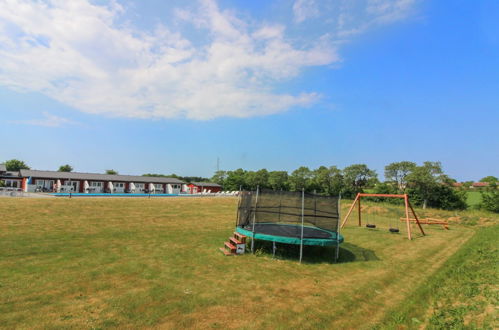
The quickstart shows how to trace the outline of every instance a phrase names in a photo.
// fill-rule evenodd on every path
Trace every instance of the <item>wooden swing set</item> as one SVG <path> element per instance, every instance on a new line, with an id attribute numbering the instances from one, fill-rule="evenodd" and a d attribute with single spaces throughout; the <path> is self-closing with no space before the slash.
<path id="1" fill-rule="evenodd" d="M 343 228 L 354 208 L 357 203 L 358 207 L 358 226 L 362 226 L 362 218 L 361 197 L 377 197 L 396 198 L 400 198 L 404 199 L 405 207 L 405 219 L 407 227 L 407 231 L 408 239 L 410 240 L 412 239 L 411 230 L 411 222 L 415 221 L 424 237 L 425 233 L 417 216 L 412 206 L 409 201 L 409 198 L 407 194 L 378 194 L 362 193 L 358 193 L 350 208 L 345 217 L 340 227 Z M 367 224 L 367 228 L 375 228 L 375 225 L 371 224 Z M 391 232 L 398 232 L 398 229 L 389 228 Z M 409 218 L 409 210 L 412 212 L 413 218 Z"/>

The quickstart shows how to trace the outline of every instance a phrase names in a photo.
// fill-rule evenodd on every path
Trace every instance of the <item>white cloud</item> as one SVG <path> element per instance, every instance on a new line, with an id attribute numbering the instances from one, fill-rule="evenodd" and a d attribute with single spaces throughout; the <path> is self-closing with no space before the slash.
<path id="1" fill-rule="evenodd" d="M 334 33 L 323 33 L 305 43 L 286 37 L 286 25 L 242 21 L 234 12 L 220 9 L 214 0 L 200 0 L 196 10 L 180 9 L 175 11 L 175 19 L 197 29 L 203 36 L 202 41 L 189 39 L 186 33 L 161 24 L 153 31 L 140 30 L 129 23 L 119 23 L 126 9 L 113 0 L 106 5 L 97 5 L 85 0 L 57 0 L 33 1 L 12 0 L 0 2 L 0 84 L 16 90 L 37 91 L 84 112 L 114 116 L 140 118 L 171 118 L 210 119 L 220 117 L 246 117 L 279 113 L 297 106 L 306 107 L 321 97 L 312 91 L 294 94 L 276 92 L 281 83 L 297 77 L 307 67 L 329 65 L 339 61 Z M 387 7 L 381 1 L 369 1 L 364 9 L 371 18 L 386 21 L 398 19 L 406 7 L 410 7 L 409 0 L 400 0 Z M 310 5 L 306 11 L 304 0 L 293 7 L 296 21 L 303 21 L 318 14 Z M 353 25 L 345 24 L 341 30 L 347 31 Z M 341 13 L 348 18 L 348 9 Z"/>
<path id="2" fill-rule="evenodd" d="M 411 13 L 414 6 L 414 0 L 393 0 L 389 1 L 385 0 L 368 0 L 367 8 L 367 12 L 373 16 L 375 21 L 381 23 L 390 23 L 404 18 Z"/>
<path id="3" fill-rule="evenodd" d="M 339 38 L 348 38 L 365 32 L 369 29 L 381 25 L 388 24 L 405 19 L 413 13 L 415 6 L 416 0 L 364 0 L 363 2 L 343 1 L 338 10 L 338 14 L 336 34 Z"/>
<path id="4" fill-rule="evenodd" d="M 293 5 L 294 20 L 299 23 L 311 18 L 318 17 L 319 15 L 319 10 L 314 0 L 296 0 Z"/>
<path id="5" fill-rule="evenodd" d="M 44 117 L 45 118 L 22 121 L 14 121 L 11 123 L 20 124 L 48 127 L 60 127 L 70 125 L 74 125 L 77 123 L 73 121 L 66 118 L 61 117 L 51 114 L 47 112 L 42 113 Z"/>

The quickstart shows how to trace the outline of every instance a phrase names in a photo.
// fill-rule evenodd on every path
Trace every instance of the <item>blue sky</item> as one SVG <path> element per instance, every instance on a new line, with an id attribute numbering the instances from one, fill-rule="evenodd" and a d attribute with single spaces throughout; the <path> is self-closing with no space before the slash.
<path id="1" fill-rule="evenodd" d="M 112 168 L 123 174 L 161 173 L 212 176 L 219 156 L 221 169 L 244 169 L 293 170 L 300 166 L 336 165 L 341 168 L 356 163 L 365 163 L 382 175 L 384 165 L 396 161 L 442 161 L 446 173 L 459 180 L 476 180 L 487 175 L 499 175 L 499 1 L 418 1 L 414 0 L 314 1 L 310 0 L 244 1 L 97 1 L 75 0 L 70 2 L 48 1 L 13 1 L 0 4 L 0 161 L 18 157 L 37 169 L 57 169 L 59 165 L 69 163 L 79 172 L 100 172 Z"/>

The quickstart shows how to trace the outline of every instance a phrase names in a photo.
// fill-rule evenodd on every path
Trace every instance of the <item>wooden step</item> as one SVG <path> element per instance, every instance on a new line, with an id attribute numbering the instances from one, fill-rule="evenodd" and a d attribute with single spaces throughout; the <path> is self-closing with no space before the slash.
<path id="1" fill-rule="evenodd" d="M 236 246 L 233 245 L 229 242 L 224 242 L 224 245 L 232 252 L 230 253 L 235 253 L 236 251 Z"/>
<path id="2" fill-rule="evenodd" d="M 230 252 L 223 248 L 219 248 L 220 251 L 226 256 L 234 256 L 235 254 Z"/>
<path id="3" fill-rule="evenodd" d="M 246 242 L 246 238 L 248 237 L 237 232 L 234 232 L 234 238 L 241 242 L 241 244 L 247 243 Z"/>
<path id="4" fill-rule="evenodd" d="M 240 241 L 237 239 L 233 237 L 231 237 L 229 238 L 230 242 L 231 242 L 236 245 L 239 244 L 245 244 L 241 241 Z"/>

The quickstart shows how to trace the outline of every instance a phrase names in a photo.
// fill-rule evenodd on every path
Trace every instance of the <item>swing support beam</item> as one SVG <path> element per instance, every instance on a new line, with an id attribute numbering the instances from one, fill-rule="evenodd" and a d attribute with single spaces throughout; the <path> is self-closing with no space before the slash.
<path id="1" fill-rule="evenodd" d="M 412 236 L 410 223 L 409 210 L 410 210 L 423 236 L 426 235 L 413 208 L 410 203 L 409 198 L 407 194 L 378 194 L 362 193 L 358 193 L 354 200 L 345 217 L 343 220 L 340 228 L 343 228 L 346 223 L 356 204 L 357 204 L 358 208 L 358 226 L 362 226 L 361 205 L 361 197 L 379 197 L 396 198 L 400 198 L 404 199 L 405 209 L 405 216 L 406 220 L 408 240 L 412 240 Z"/>

